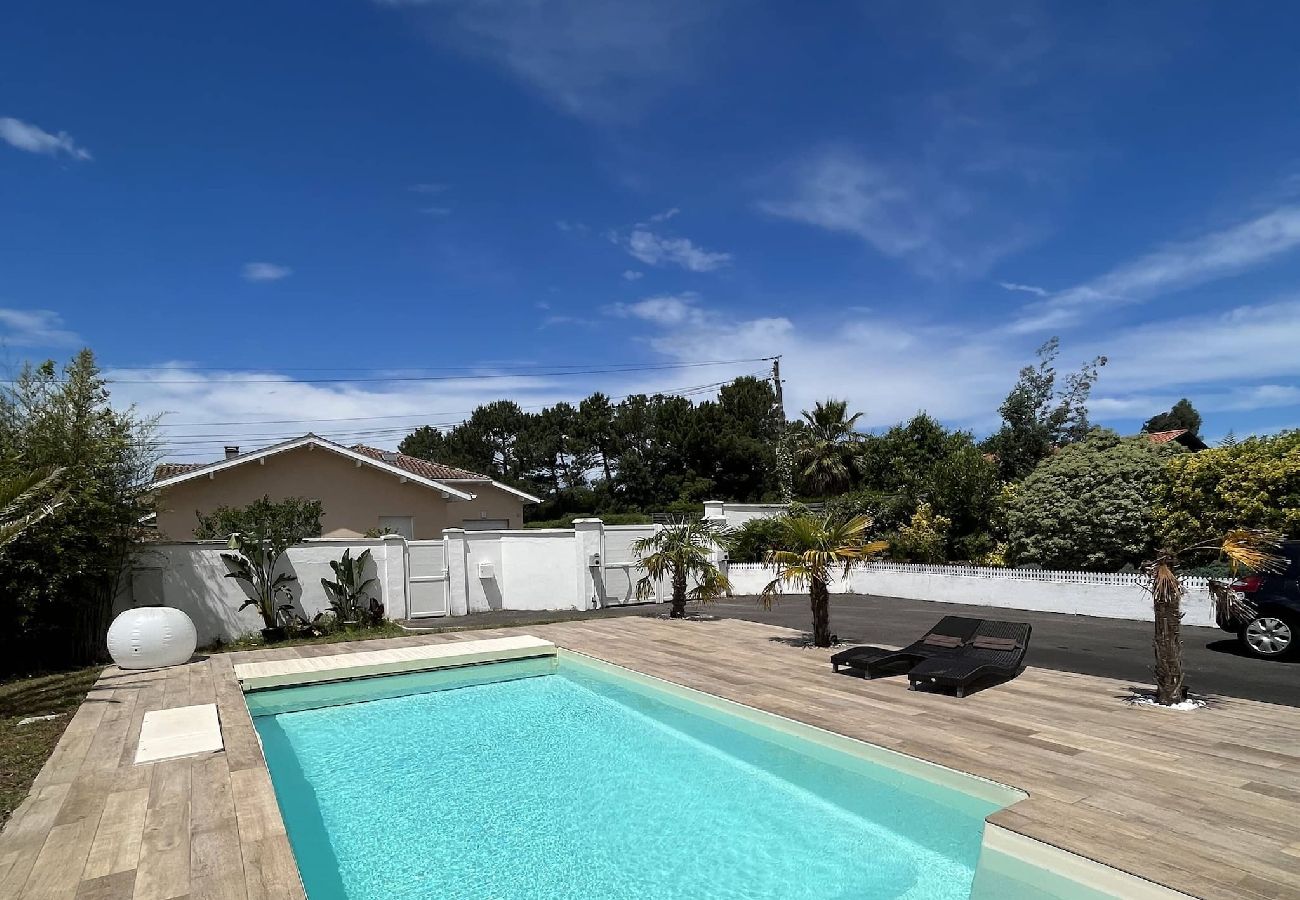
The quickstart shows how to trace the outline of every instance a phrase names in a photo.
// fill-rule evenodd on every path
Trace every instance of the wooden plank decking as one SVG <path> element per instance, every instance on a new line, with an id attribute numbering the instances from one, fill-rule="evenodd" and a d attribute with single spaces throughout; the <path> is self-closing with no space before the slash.
<path id="1" fill-rule="evenodd" d="M 1014 681 L 965 698 L 908 692 L 902 678 L 869 682 L 830 673 L 826 651 L 791 646 L 792 631 L 741 621 L 670 622 L 642 617 L 218 655 L 169 670 L 128 673 L 110 667 L 77 713 L 27 798 L 0 835 L 0 898 L 45 898 L 167 900 L 171 898 L 302 898 L 296 868 L 258 743 L 232 668 L 233 664 L 529 633 L 602 659 L 1023 789 L 1031 796 L 990 819 L 999 825 L 1206 899 L 1300 897 L 1300 709 L 1230 699 L 1195 713 L 1130 708 L 1120 702 L 1128 683 L 1033 668 Z M 133 766 L 142 717 L 149 710 L 216 702 L 226 749 L 213 755 Z"/>

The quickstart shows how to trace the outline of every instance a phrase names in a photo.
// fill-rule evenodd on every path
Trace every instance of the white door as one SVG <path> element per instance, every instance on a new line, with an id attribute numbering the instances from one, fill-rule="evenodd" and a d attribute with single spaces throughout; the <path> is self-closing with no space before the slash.
<path id="1" fill-rule="evenodd" d="M 467 531 L 494 530 L 509 530 L 509 519 L 465 519 L 462 523 L 463 529 Z"/>
<path id="2" fill-rule="evenodd" d="M 379 528 L 381 532 L 396 533 L 409 541 L 414 539 L 413 528 L 413 516 L 379 516 Z"/>

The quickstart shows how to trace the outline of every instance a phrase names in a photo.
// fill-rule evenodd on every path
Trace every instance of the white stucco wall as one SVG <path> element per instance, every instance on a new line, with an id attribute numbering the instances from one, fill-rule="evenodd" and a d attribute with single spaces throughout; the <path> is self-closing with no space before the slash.
<path id="1" fill-rule="evenodd" d="M 1026 570 L 977 569 L 973 567 L 915 566 L 887 563 L 855 569 L 847 581 L 838 578 L 831 586 L 832 593 L 855 593 L 979 606 L 1149 621 L 1153 619 L 1151 599 L 1138 576 Z M 1205 579 L 1189 578 L 1183 604 L 1185 625 L 1215 626 L 1213 605 Z M 730 565 L 728 575 L 736 595 L 758 594 L 771 579 L 773 573 L 763 565 Z"/>
<path id="2" fill-rule="evenodd" d="M 722 520 L 728 528 L 739 528 L 750 520 L 762 518 L 771 518 L 783 515 L 788 511 L 788 504 L 778 503 L 752 503 L 746 504 L 721 501 L 705 501 L 704 506 L 704 516 L 711 519 Z"/>
<path id="3" fill-rule="evenodd" d="M 194 621 L 201 646 L 219 639 L 228 640 L 262 629 L 263 623 L 255 608 L 238 609 L 249 598 L 239 581 L 224 577 L 231 569 L 221 558 L 221 553 L 228 551 L 224 542 L 194 542 L 150 545 L 139 553 L 132 567 L 132 589 L 119 596 L 115 613 L 134 605 L 159 603 L 183 610 Z M 401 543 L 389 540 L 339 540 L 321 539 L 290 548 L 279 570 L 294 574 L 298 580 L 290 586 L 295 607 L 308 620 L 330 607 L 320 578 L 334 578 L 328 562 L 339 559 L 349 547 L 354 557 L 370 549 L 375 566 L 366 573 L 380 580 L 373 593 L 386 605 L 390 617 L 406 616 Z"/>
<path id="4" fill-rule="evenodd" d="M 504 532 L 500 534 L 501 569 L 498 574 L 505 609 L 548 610 L 587 608 L 581 601 L 584 594 L 580 583 L 577 557 L 579 545 L 573 530 L 555 529 Z"/>

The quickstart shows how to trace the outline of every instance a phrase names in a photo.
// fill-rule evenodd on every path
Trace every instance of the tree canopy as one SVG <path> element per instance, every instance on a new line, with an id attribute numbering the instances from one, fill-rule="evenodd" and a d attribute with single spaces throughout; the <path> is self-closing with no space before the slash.
<path id="1" fill-rule="evenodd" d="M 1300 430 L 1289 430 L 1272 436 L 1253 437 L 1207 450 L 1177 456 L 1169 463 L 1168 478 L 1156 488 L 1155 502 L 1170 544 L 1186 545 L 1239 528 L 1262 529 L 1300 538 Z"/>
<path id="2" fill-rule="evenodd" d="M 143 521 L 152 509 L 143 491 L 157 458 L 152 422 L 140 418 L 131 410 L 114 410 L 93 354 L 85 349 L 59 371 L 53 361 L 26 367 L 12 384 L 0 391 L 0 458 L 5 460 L 1 478 L 20 477 L 31 471 L 60 472 L 60 498 L 57 508 L 16 535 L 5 548 L 0 573 L 0 668 L 17 671 L 89 664 L 104 656 L 104 641 L 119 576 L 142 535 Z"/>
<path id="3" fill-rule="evenodd" d="M 1176 402 L 1169 411 L 1158 414 L 1147 420 L 1142 430 L 1147 433 L 1155 433 L 1159 432 L 1184 429 L 1199 438 L 1202 418 L 1188 399 L 1184 398 Z"/>
<path id="4" fill-rule="evenodd" d="M 1064 386 L 1058 388 L 1055 362 L 1059 352 L 1059 339 L 1053 336 L 1037 350 L 1039 362 L 1020 369 L 1019 378 L 998 411 L 1004 424 L 984 442 L 983 449 L 997 457 L 1000 477 L 1006 481 L 1015 481 L 1024 477 L 1055 448 L 1084 439 L 1090 428 L 1087 403 L 1100 370 L 1107 362 L 1106 356 L 1098 356 L 1065 378 Z"/>
<path id="5" fill-rule="evenodd" d="M 1007 516 L 1012 553 L 1016 564 L 1034 563 L 1048 568 L 1112 571 L 1150 559 L 1158 542 L 1157 519 L 1151 500 L 1165 477 L 1165 468 L 1174 455 L 1185 452 L 1175 445 L 1155 445 L 1144 437 L 1122 438 L 1112 431 L 1097 428 L 1082 440 L 1061 449 L 1037 467 L 1019 486 L 1008 503 Z"/>
<path id="6" fill-rule="evenodd" d="M 696 504 L 716 496 L 739 502 L 769 499 L 777 494 L 776 447 L 783 426 L 770 383 L 748 376 L 722 387 L 716 399 L 695 403 L 681 396 L 637 394 L 616 403 L 602 393 L 594 393 L 576 405 L 562 402 L 532 413 L 507 400 L 478 407 L 465 422 L 445 431 L 425 425 L 402 441 L 399 449 L 406 454 L 483 473 L 544 497 L 544 503 L 528 509 L 529 518 L 550 519 L 564 514 L 675 509 L 674 504 Z"/>

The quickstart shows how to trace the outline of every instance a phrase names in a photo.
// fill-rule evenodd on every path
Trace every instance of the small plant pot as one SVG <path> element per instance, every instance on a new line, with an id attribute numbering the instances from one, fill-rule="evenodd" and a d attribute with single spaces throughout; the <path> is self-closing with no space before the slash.
<path id="1" fill-rule="evenodd" d="M 261 629 L 261 635 L 265 643 L 276 643 L 286 640 L 288 636 L 287 629 L 282 626 Z"/>

